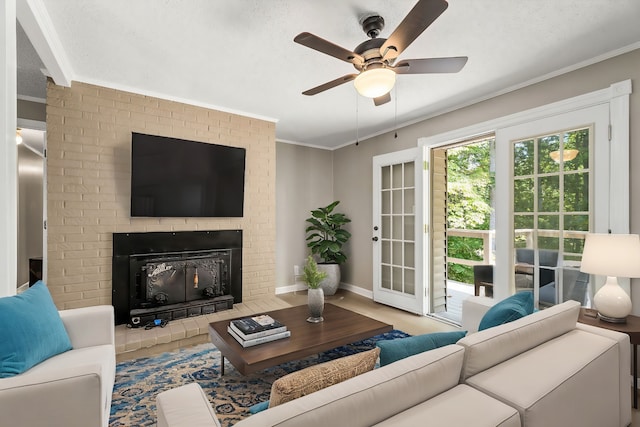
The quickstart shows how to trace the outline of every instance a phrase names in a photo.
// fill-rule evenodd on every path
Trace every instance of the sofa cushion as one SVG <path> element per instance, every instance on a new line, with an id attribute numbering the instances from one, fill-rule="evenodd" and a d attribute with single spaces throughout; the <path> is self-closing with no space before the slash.
<path id="1" fill-rule="evenodd" d="M 626 425 L 620 418 L 620 408 L 618 402 L 624 399 L 620 396 L 619 379 L 619 350 L 617 341 L 581 330 L 574 329 L 564 334 L 545 342 L 528 351 L 507 360 L 466 380 L 467 384 L 519 410 L 524 425 L 537 426 L 621 426 Z M 630 401 L 625 399 L 626 406 L 630 406 Z M 591 390 L 598 389 L 592 397 Z M 629 388 L 628 375 L 625 384 Z"/>
<path id="2" fill-rule="evenodd" d="M 0 378 L 6 378 L 21 374 L 37 364 L 53 356 L 71 349 L 71 343 L 57 309 L 46 286 L 42 281 L 38 282 L 21 294 L 13 296 L 0 298 L 0 332 Z"/>
<path id="3" fill-rule="evenodd" d="M 517 410 L 467 385 L 459 385 L 395 415 L 372 427 L 393 426 L 417 426 L 440 427 L 463 426 L 482 426 L 521 427 L 520 416 Z"/>
<path id="4" fill-rule="evenodd" d="M 409 356 L 455 343 L 466 335 L 466 331 L 454 331 L 450 332 L 442 332 L 426 334 L 391 340 L 385 340 L 375 343 L 380 349 L 380 366 L 384 366 Z"/>
<path id="5" fill-rule="evenodd" d="M 479 331 L 516 320 L 532 313 L 534 309 L 534 304 L 533 293 L 530 291 L 519 292 L 499 302 L 489 309 L 483 317 L 478 327 Z"/>
<path id="6" fill-rule="evenodd" d="M 309 367 L 287 375 L 275 381 L 272 385 L 269 403 L 270 408 L 341 382 L 373 369 L 380 353 L 380 349 L 376 348 L 371 350 L 344 357 Z"/>
<path id="7" fill-rule="evenodd" d="M 575 329 L 581 303 L 574 301 L 568 301 L 563 303 L 527 316 L 509 323 L 501 325 L 469 335 L 456 343 L 465 348 L 465 361 L 462 372 L 461 381 L 471 376 L 490 368 L 552 339 Z"/>

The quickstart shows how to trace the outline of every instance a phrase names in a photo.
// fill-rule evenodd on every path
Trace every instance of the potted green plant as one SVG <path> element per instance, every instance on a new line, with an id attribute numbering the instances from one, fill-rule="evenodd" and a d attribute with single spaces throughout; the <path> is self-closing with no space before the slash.
<path id="1" fill-rule="evenodd" d="M 313 257 L 309 255 L 303 269 L 302 280 L 308 285 L 308 298 L 309 316 L 306 321 L 313 323 L 318 323 L 324 320 L 322 316 L 324 305 L 324 294 L 323 289 L 320 285 L 327 275 L 326 273 L 318 270 L 318 266 Z"/>
<path id="2" fill-rule="evenodd" d="M 330 295 L 335 294 L 340 282 L 340 270 L 339 265 L 346 261 L 347 257 L 342 250 L 343 246 L 349 239 L 352 235 L 342 227 L 352 221 L 343 213 L 334 212 L 335 208 L 341 201 L 335 201 L 326 207 L 322 207 L 311 211 L 311 217 L 306 219 L 309 224 L 306 229 L 307 237 L 307 246 L 311 249 L 311 253 L 318 256 L 321 261 L 319 268 L 323 271 L 327 273 L 327 277 L 321 284 L 325 294 Z"/>

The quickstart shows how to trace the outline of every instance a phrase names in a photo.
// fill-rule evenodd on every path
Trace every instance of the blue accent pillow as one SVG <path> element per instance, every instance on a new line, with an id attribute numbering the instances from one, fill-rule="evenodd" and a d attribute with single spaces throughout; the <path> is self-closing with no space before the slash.
<path id="1" fill-rule="evenodd" d="M 18 295 L 0 298 L 0 378 L 6 378 L 21 374 L 37 364 L 51 357 L 66 351 L 72 348 L 69 337 L 47 287 L 42 281 L 38 281 L 31 287 L 24 292 Z"/>
<path id="2" fill-rule="evenodd" d="M 466 335 L 466 331 L 454 331 L 450 332 L 442 332 L 419 335 L 410 337 L 391 340 L 381 340 L 375 344 L 381 349 L 380 354 L 380 366 L 384 366 L 409 356 L 455 343 Z"/>
<path id="3" fill-rule="evenodd" d="M 525 316 L 533 313 L 534 309 L 534 303 L 533 292 L 528 291 L 519 292 L 497 303 L 486 312 L 481 321 L 478 328 L 479 331 L 516 320 Z"/>
<path id="4" fill-rule="evenodd" d="M 269 400 L 262 402 L 252 405 L 249 409 L 250 414 L 255 414 L 265 410 L 268 409 L 269 405 Z"/>

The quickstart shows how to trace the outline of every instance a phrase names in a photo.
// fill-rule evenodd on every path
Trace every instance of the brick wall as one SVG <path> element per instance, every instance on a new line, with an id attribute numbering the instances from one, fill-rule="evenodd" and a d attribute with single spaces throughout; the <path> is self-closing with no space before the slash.
<path id="1" fill-rule="evenodd" d="M 58 308 L 62 309 L 111 303 L 112 232 L 126 232 L 243 229 L 243 299 L 247 301 L 275 293 L 275 123 L 146 96 L 77 82 L 69 88 L 61 87 L 50 82 L 47 91 L 47 154 L 48 235 L 47 242 L 48 272 L 47 283 Z M 130 218 L 130 157 L 131 131 L 246 148 L 245 205 L 243 218 Z"/>

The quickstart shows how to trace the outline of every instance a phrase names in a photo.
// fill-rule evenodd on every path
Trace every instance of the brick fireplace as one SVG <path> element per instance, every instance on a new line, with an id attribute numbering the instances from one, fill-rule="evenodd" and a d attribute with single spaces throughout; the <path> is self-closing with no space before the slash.
<path id="1" fill-rule="evenodd" d="M 154 232 L 142 233 L 113 233 L 113 258 L 112 273 L 113 293 L 112 302 L 115 310 L 116 324 L 127 324 L 133 327 L 145 326 L 161 320 L 168 321 L 212 313 L 232 308 L 233 304 L 242 302 L 242 230 L 223 230 L 217 231 Z"/>
<path id="2" fill-rule="evenodd" d="M 47 96 L 47 206 L 48 216 L 47 257 L 45 276 L 54 301 L 59 309 L 67 309 L 113 303 L 112 269 L 113 233 L 172 232 L 211 230 L 242 230 L 243 241 L 242 290 L 243 303 L 275 296 L 276 273 L 275 244 L 276 239 L 275 200 L 275 123 L 259 119 L 124 91 L 74 81 L 71 87 L 62 87 L 49 82 Z M 131 146 L 131 132 L 136 132 L 246 148 L 245 209 L 243 218 L 130 218 L 131 194 L 130 190 Z"/>

